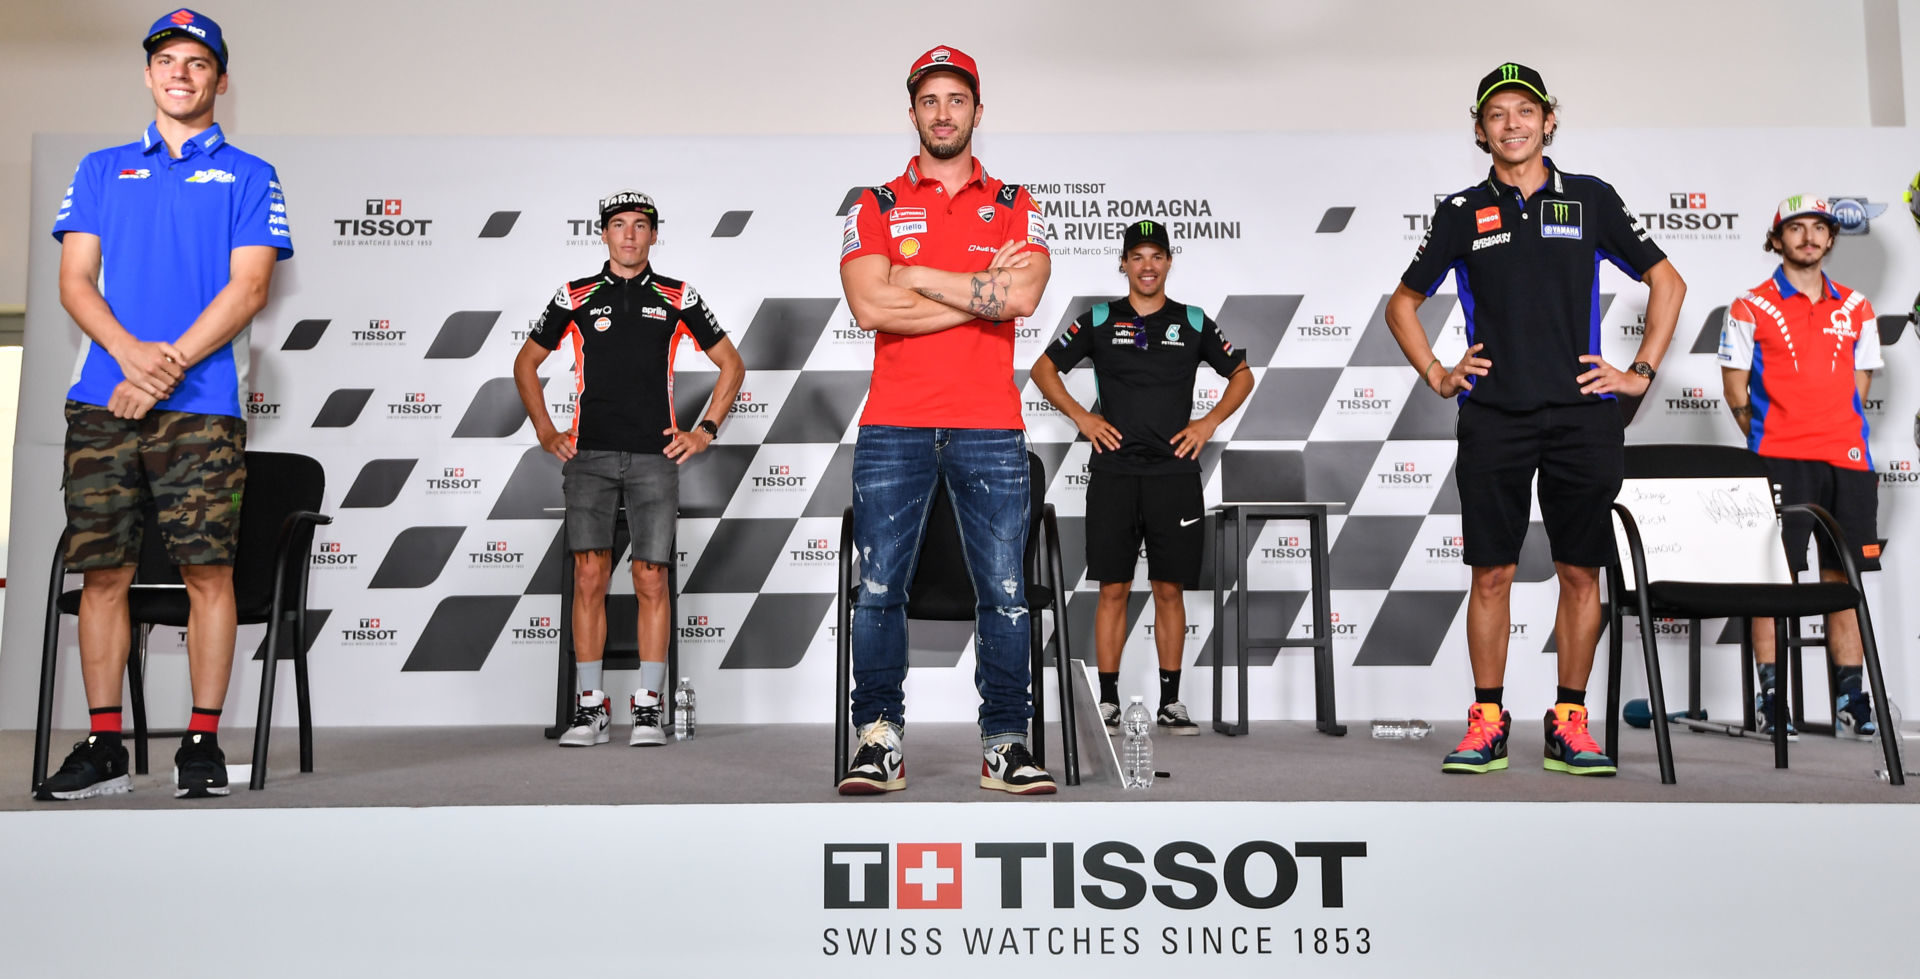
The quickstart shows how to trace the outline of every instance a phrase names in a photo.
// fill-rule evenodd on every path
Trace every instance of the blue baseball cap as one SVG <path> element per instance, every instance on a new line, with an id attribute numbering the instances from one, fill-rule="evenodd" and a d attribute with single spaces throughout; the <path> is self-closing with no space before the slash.
<path id="1" fill-rule="evenodd" d="M 142 44 L 149 56 L 162 43 L 177 38 L 188 38 L 202 43 L 215 55 L 222 73 L 227 71 L 229 55 L 221 27 L 210 18 L 186 8 L 181 8 L 157 19 Z"/>

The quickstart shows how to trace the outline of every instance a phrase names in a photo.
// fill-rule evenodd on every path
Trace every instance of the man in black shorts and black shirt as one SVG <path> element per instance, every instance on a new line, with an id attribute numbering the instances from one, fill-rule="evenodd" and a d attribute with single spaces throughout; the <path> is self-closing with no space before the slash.
<path id="1" fill-rule="evenodd" d="M 515 383 L 541 446 L 562 461 L 568 542 L 574 556 L 573 640 L 581 693 L 572 724 L 560 739 L 561 746 L 591 746 L 609 741 L 609 699 L 602 689 L 606 628 L 605 597 L 611 574 L 615 514 L 624 497 L 631 542 L 641 680 L 630 702 L 633 724 L 629 745 L 664 745 L 661 711 L 670 623 L 666 568 L 672 556 L 678 499 L 678 464 L 709 447 L 745 378 L 742 359 L 692 285 L 658 275 L 649 265 L 650 249 L 657 240 L 658 211 L 648 195 L 623 190 L 600 202 L 601 236 L 610 256 L 600 273 L 566 283 L 557 291 L 515 359 Z M 691 339 L 721 371 L 705 416 L 686 431 L 679 428 L 671 398 L 675 348 L 683 336 Z M 576 406 L 570 431 L 558 431 L 550 420 L 537 370 L 550 352 L 569 339 L 573 350 Z"/>
<path id="2" fill-rule="evenodd" d="M 1094 623 L 1102 718 L 1110 729 L 1119 725 L 1118 681 L 1128 597 L 1143 536 L 1145 540 L 1154 605 L 1160 685 L 1157 725 L 1179 736 L 1200 733 L 1179 696 L 1185 624 L 1183 589 L 1197 586 L 1202 556 L 1204 508 L 1198 454 L 1220 424 L 1240 406 L 1253 388 L 1253 376 L 1244 359 L 1200 308 L 1170 300 L 1163 289 L 1172 262 L 1169 235 L 1163 222 L 1141 221 L 1124 232 L 1121 269 L 1129 281 L 1127 299 L 1098 305 L 1080 316 L 1032 367 L 1031 377 L 1048 401 L 1074 421 L 1094 449 L 1086 503 L 1088 574 L 1101 584 Z M 1059 373 L 1091 357 L 1098 384 L 1100 414 L 1087 411 L 1068 393 Z M 1194 378 L 1202 360 L 1229 381 L 1218 403 L 1201 417 L 1192 418 Z"/>
<path id="3" fill-rule="evenodd" d="M 1458 398 L 1456 482 L 1462 506 L 1463 559 L 1472 569 L 1466 632 L 1476 691 L 1467 736 L 1441 766 L 1444 772 L 1479 773 L 1505 769 L 1511 716 L 1502 707 L 1510 614 L 1510 591 L 1529 517 L 1529 489 L 1538 474 L 1538 498 L 1560 586 L 1555 631 L 1560 679 L 1554 707 L 1546 714 L 1546 770 L 1579 775 L 1614 775 L 1616 768 L 1589 735 L 1584 698 L 1600 627 L 1599 572 L 1613 554 L 1610 507 L 1624 475 L 1623 419 L 1613 397 L 1645 395 L 1673 333 L 1686 285 L 1610 185 L 1594 177 L 1564 173 L 1542 154 L 1557 127 L 1556 102 L 1535 70 L 1510 62 L 1495 69 L 1478 84 L 1473 108 L 1475 143 L 1494 158 L 1486 180 L 1439 201 L 1426 237 L 1387 305 L 1386 319 L 1404 353 L 1436 394 Z M 1600 356 L 1599 262 L 1604 258 L 1649 287 L 1645 334 L 1630 370 L 1616 370 Z M 1434 355 L 1416 309 L 1453 271 L 1466 320 L 1467 354 L 1449 371 Z"/>

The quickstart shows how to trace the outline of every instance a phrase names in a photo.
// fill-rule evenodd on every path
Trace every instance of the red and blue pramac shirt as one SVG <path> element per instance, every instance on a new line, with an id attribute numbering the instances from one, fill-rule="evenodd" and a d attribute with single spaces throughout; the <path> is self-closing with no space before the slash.
<path id="1" fill-rule="evenodd" d="M 270 246 L 283 261 L 293 254 L 284 196 L 273 166 L 228 144 L 218 124 L 184 142 L 180 159 L 172 158 L 155 125 L 151 123 L 140 141 L 90 153 L 80 163 L 58 211 L 51 233 L 59 241 L 69 232 L 91 233 L 101 239 L 101 293 L 118 322 L 137 339 L 147 342 L 179 340 L 230 279 L 231 251 L 244 246 Z M 155 405 L 156 410 L 241 417 L 250 374 L 248 330 L 243 330 L 230 342 L 189 368 L 171 396 Z M 88 341 L 81 345 L 68 398 L 104 407 L 124 375 L 111 354 Z"/>
<path id="2" fill-rule="evenodd" d="M 1855 372 L 1883 367 L 1875 314 L 1867 297 L 1824 276 L 1820 295 L 1808 295 L 1795 290 L 1778 268 L 1772 277 L 1730 304 L 1719 340 L 1718 362 L 1722 368 L 1751 371 L 1748 386 L 1753 410 L 1748 439 L 1749 448 L 1762 456 L 1826 462 L 1843 469 L 1872 470 L 1867 423 L 1856 385 Z"/>

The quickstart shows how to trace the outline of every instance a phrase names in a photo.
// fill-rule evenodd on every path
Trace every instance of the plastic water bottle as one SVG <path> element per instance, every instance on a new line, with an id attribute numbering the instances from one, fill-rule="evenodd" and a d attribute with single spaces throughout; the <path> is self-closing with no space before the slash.
<path id="1" fill-rule="evenodd" d="M 690 677 L 682 676 L 674 693 L 674 714 L 673 731 L 675 739 L 679 741 L 691 740 L 695 735 L 696 723 L 695 713 L 696 698 Z"/>
<path id="2" fill-rule="evenodd" d="M 1123 787 L 1129 789 L 1146 789 L 1151 787 L 1155 776 L 1152 741 L 1150 732 L 1153 722 L 1141 696 L 1134 696 L 1122 716 L 1122 729 L 1125 735 L 1121 757 Z"/>
<path id="3" fill-rule="evenodd" d="M 1421 719 L 1401 720 L 1377 719 L 1371 722 L 1371 735 L 1374 739 L 1389 740 L 1420 740 L 1428 736 L 1432 729 L 1429 723 Z"/>

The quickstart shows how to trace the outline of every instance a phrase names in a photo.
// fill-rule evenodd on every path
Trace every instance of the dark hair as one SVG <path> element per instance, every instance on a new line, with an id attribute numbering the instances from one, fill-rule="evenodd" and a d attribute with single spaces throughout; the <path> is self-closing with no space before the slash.
<path id="1" fill-rule="evenodd" d="M 1557 112 L 1561 105 L 1557 97 L 1543 103 L 1527 89 L 1513 89 L 1527 96 L 1529 100 L 1542 107 L 1544 116 L 1554 118 L 1556 122 L 1555 130 L 1557 130 Z M 1482 112 L 1485 104 L 1484 100 L 1481 104 L 1470 109 L 1470 114 L 1477 126 L 1484 122 Z M 1484 152 L 1491 154 L 1491 145 L 1476 134 L 1474 141 L 1476 146 Z M 1554 135 L 1553 131 L 1543 131 L 1542 146 L 1550 146 Z"/>
<path id="2" fill-rule="evenodd" d="M 1769 253 L 1779 253 L 1784 254 L 1784 247 L 1776 243 L 1780 242 L 1779 228 L 1770 228 L 1763 237 L 1763 251 Z M 1832 252 L 1837 245 L 1840 229 L 1839 223 L 1836 219 L 1821 217 L 1822 221 L 1827 224 L 1830 234 L 1829 247 L 1823 255 L 1823 259 Z"/>

